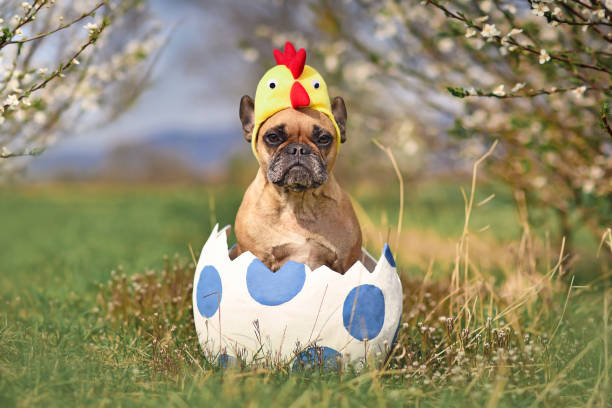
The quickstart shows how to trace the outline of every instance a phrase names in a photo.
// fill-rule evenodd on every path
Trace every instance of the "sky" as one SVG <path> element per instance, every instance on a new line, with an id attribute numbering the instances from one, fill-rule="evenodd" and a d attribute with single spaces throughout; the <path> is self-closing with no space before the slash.
<path id="1" fill-rule="evenodd" d="M 144 92 L 137 103 L 116 121 L 103 127 L 89 130 L 78 135 L 71 135 L 50 148 L 40 157 L 56 155 L 66 151 L 105 149 L 120 142 L 150 137 L 158 133 L 175 130 L 189 132 L 236 131 L 236 142 L 242 139 L 238 113 L 238 103 L 241 95 L 246 93 L 253 94 L 256 84 L 249 81 L 250 64 L 243 59 L 232 32 L 217 15 L 206 12 L 205 7 L 184 0 L 151 0 L 151 7 L 157 18 L 172 35 L 154 69 L 151 88 Z"/>

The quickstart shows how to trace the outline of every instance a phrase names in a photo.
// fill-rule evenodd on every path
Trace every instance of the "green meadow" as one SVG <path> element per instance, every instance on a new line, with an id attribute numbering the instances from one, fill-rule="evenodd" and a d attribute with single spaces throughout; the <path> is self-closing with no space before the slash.
<path id="1" fill-rule="evenodd" d="M 609 360 L 611 291 L 607 287 L 610 277 L 610 237 L 605 238 L 598 258 L 598 241 L 581 231 L 569 257 L 561 251 L 561 240 L 554 228 L 553 215 L 543 212 L 530 214 L 528 232 L 509 192 L 486 186 L 476 192 L 467 234 L 464 229 L 465 205 L 459 186 L 470 192 L 469 183 L 441 182 L 408 187 L 401 234 L 397 235 L 398 200 L 397 192 L 353 191 L 368 249 L 378 257 L 381 243 L 388 240 L 397 257 L 405 291 L 405 311 L 397 348 L 387 360 L 370 361 L 361 372 L 350 368 L 337 373 L 318 367 L 297 373 L 289 366 L 266 362 L 223 369 L 205 358 L 197 343 L 191 317 L 192 248 L 196 256 L 215 222 L 231 225 L 244 188 L 228 186 L 59 186 L 4 188 L 0 195 L 0 406 L 305 406 L 607 406 L 612 366 Z M 134 281 L 147 292 L 146 301 L 136 301 Z"/>

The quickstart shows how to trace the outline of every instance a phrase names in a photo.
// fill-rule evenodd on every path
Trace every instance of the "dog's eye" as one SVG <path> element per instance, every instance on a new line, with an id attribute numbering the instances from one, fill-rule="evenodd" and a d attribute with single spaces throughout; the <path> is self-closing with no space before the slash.
<path id="1" fill-rule="evenodd" d="M 272 145 L 277 145 L 281 143 L 282 141 L 281 137 L 278 135 L 274 133 L 269 133 L 264 136 L 264 141 L 269 144 Z"/>
<path id="2" fill-rule="evenodd" d="M 319 89 L 320 87 L 320 81 L 316 79 L 315 78 L 312 82 L 312 85 L 314 89 Z"/>
<path id="3" fill-rule="evenodd" d="M 278 84 L 276 80 L 269 80 L 267 84 L 270 89 L 275 89 Z"/>
<path id="4" fill-rule="evenodd" d="M 330 144 L 332 140 L 332 138 L 330 135 L 324 134 L 322 135 L 320 135 L 317 139 L 317 144 L 325 146 Z"/>

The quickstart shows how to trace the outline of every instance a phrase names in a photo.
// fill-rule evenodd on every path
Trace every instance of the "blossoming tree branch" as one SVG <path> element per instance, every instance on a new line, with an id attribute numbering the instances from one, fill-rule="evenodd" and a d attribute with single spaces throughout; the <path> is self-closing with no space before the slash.
<path id="1" fill-rule="evenodd" d="M 39 154 L 48 146 L 67 134 L 75 134 L 87 127 L 114 118 L 139 95 L 146 85 L 150 57 L 159 46 L 158 29 L 151 19 L 145 2 L 138 0 L 110 0 L 59 2 L 52 0 L 36 0 L 0 6 L 0 172 L 6 175 L 23 166 L 25 162 L 15 157 Z"/>
<path id="2" fill-rule="evenodd" d="M 270 0 L 261 9 L 236 4 L 234 11 L 242 20 L 244 57 L 253 60 L 266 55 L 264 49 L 271 42 L 277 45 L 288 39 L 309 49 L 311 58 L 319 58 L 351 105 L 353 147 L 361 140 L 368 142 L 373 135 L 392 147 L 404 172 L 418 172 L 413 163 L 440 162 L 424 158 L 424 152 L 460 163 L 463 158 L 475 159 L 495 140 L 499 140 L 499 148 L 487 163 L 489 174 L 506 183 L 530 204 L 530 208 L 539 207 L 558 213 L 558 231 L 571 242 L 573 225 L 586 225 L 597 240 L 612 222 L 612 135 L 609 99 L 612 94 L 612 0 L 485 0 L 481 1 L 399 0 L 368 1 L 360 0 L 305 0 L 300 6 L 280 4 Z M 283 21 L 273 21 L 267 17 L 273 7 L 282 8 Z"/>

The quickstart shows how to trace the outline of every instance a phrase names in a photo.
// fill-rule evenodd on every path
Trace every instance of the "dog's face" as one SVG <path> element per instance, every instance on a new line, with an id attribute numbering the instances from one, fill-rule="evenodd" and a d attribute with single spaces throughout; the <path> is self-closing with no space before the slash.
<path id="1" fill-rule="evenodd" d="M 344 131 L 346 120 L 346 110 L 342 98 L 337 97 L 332 104 L 332 112 L 342 134 L 338 136 L 332 121 L 324 114 L 311 108 L 285 109 L 278 112 L 267 119 L 260 127 L 258 131 L 256 147 L 262 169 L 270 182 L 289 191 L 298 192 L 316 188 L 324 184 L 328 178 L 328 173 L 334 165 L 337 154 L 337 138 L 341 136 L 341 142 L 345 141 Z M 240 113 L 246 140 L 250 142 L 252 130 L 252 109 L 249 105 L 250 98 L 242 97 Z"/>

